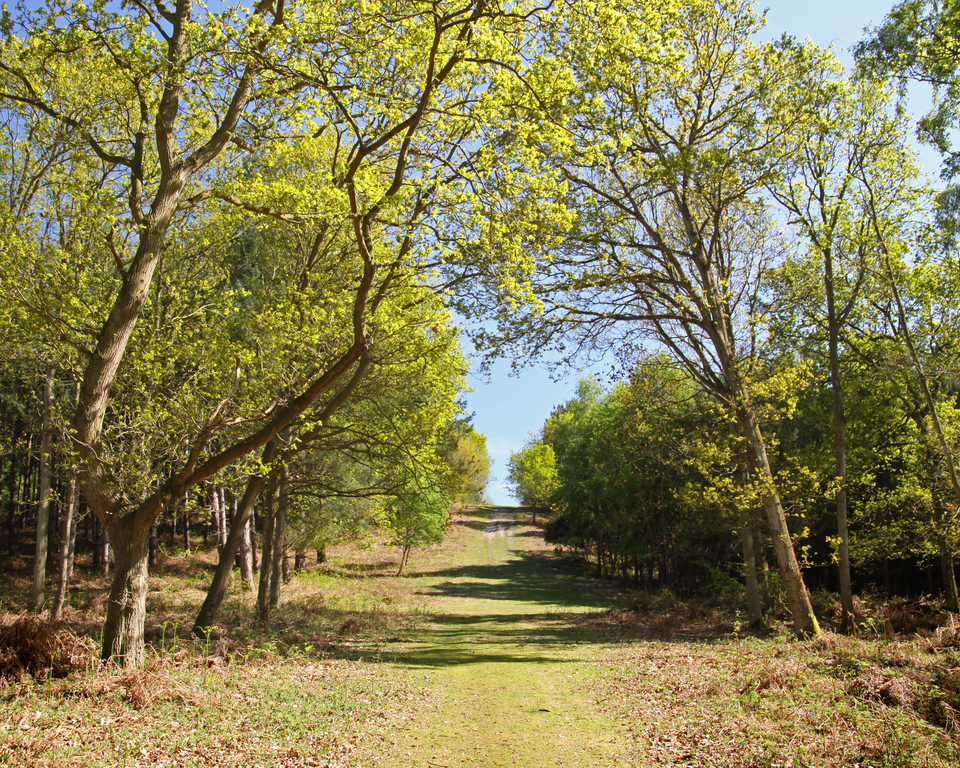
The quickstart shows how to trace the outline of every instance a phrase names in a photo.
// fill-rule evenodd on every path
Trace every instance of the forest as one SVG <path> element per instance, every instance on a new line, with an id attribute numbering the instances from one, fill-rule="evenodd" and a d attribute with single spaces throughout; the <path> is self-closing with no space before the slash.
<path id="1" fill-rule="evenodd" d="M 35 579 L 27 608 L 59 616 L 72 583 L 95 574 L 109 578 L 100 654 L 132 668 L 143 666 L 149 575 L 160 548 L 217 549 L 217 563 L 192 629 L 207 634 L 232 583 L 257 592 L 257 616 L 267 622 L 287 573 L 344 541 L 384 535 L 404 552 L 442 539 L 453 502 L 481 501 L 491 464 L 484 441 L 460 403 L 467 370 L 462 333 L 485 355 L 576 367 L 612 359 L 616 384 L 587 380 L 510 462 L 510 476 L 525 503 L 551 510 L 546 539 L 592 560 L 598 573 L 681 594 L 743 582 L 751 623 L 759 625 L 776 587 L 799 637 L 821 634 L 809 588 L 838 592 L 843 630 L 857 631 L 856 594 L 868 589 L 918 597 L 935 593 L 957 610 L 955 558 L 960 548 L 960 395 L 955 127 L 958 96 L 956 3 L 906 0 L 857 47 L 857 67 L 848 72 L 831 51 L 790 37 L 762 43 L 763 15 L 742 0 L 604 3 L 538 0 L 280 0 L 202 5 L 186 0 L 52 1 L 4 10 L 0 70 L 0 510 L 7 560 L 29 549 Z M 918 122 L 904 107 L 905 89 L 915 80 L 933 84 L 933 104 Z M 913 145 L 917 137 L 942 154 L 942 177 L 925 179 Z"/>

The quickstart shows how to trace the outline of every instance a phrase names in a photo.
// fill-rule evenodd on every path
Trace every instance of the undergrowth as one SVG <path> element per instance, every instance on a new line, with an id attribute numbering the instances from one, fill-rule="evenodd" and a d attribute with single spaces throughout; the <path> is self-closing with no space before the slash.
<path id="1" fill-rule="evenodd" d="M 376 547 L 364 550 L 332 549 L 328 563 L 296 576 L 283 588 L 282 603 L 265 628 L 255 620 L 254 597 L 235 582 L 209 641 L 196 640 L 189 631 L 215 556 L 171 557 L 151 574 L 147 664 L 141 670 L 126 670 L 98 661 L 96 650 L 107 585 L 101 578 L 75 585 L 62 624 L 21 612 L 29 586 L 28 573 L 7 579 L 0 600 L 0 740 L 1 766 L 356 766 L 357 745 L 377 743 L 401 723 L 412 729 L 433 693 L 413 684 L 407 669 L 380 661 L 398 640 L 416 641 L 430 621 L 414 578 L 396 578 L 394 552 Z M 597 646 L 592 701 L 628 730 L 636 756 L 631 765 L 733 766 L 743 768 L 938 767 L 960 765 L 960 623 L 937 600 L 887 601 L 868 596 L 858 602 L 858 635 L 833 634 L 836 598 L 821 592 L 814 597 L 827 634 L 813 641 L 796 641 L 775 616 L 763 632 L 749 632 L 737 598 L 680 600 L 669 592 L 622 592 L 620 609 L 568 614 L 559 606 L 546 612 L 540 623 L 557 631 L 570 626 Z M 443 548 L 424 555 L 413 566 L 445 574 L 473 530 L 465 527 Z M 546 573 L 565 568 L 542 549 Z"/>

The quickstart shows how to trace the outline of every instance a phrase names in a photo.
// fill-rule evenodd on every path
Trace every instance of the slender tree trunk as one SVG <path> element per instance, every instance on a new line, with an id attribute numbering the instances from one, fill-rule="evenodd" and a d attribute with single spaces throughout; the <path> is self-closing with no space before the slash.
<path id="1" fill-rule="evenodd" d="M 740 525 L 741 542 L 744 553 L 744 560 L 746 568 L 746 580 L 749 624 L 751 628 L 757 629 L 763 627 L 763 617 L 754 547 L 752 522 L 748 510 L 741 510 Z"/>
<path id="2" fill-rule="evenodd" d="M 250 537 L 250 557 L 252 569 L 255 573 L 260 570 L 259 555 L 257 543 L 257 518 L 255 509 L 251 511 L 249 523 Z"/>
<path id="3" fill-rule="evenodd" d="M 398 570 L 396 576 L 401 576 L 406 565 L 409 555 L 411 547 L 409 544 L 403 546 L 401 554 L 401 559 Z"/>
<path id="4" fill-rule="evenodd" d="M 101 524 L 97 541 L 98 561 L 102 577 L 108 578 L 110 573 L 110 549 L 111 547 L 109 535 L 106 527 Z"/>
<path id="5" fill-rule="evenodd" d="M 44 603 L 44 588 L 48 556 L 51 483 L 51 451 L 53 431 L 52 418 L 54 379 L 55 369 L 49 368 L 46 375 L 43 392 L 43 421 L 40 454 L 39 479 L 39 500 L 37 508 L 37 527 L 33 582 L 30 603 L 31 609 L 40 610 Z"/>
<path id="6" fill-rule="evenodd" d="M 276 483 L 271 483 L 266 494 L 264 529 L 261 556 L 261 566 L 258 593 L 258 615 L 261 622 L 267 623 L 269 619 L 270 607 L 269 598 L 273 567 L 276 514 Z"/>
<path id="7" fill-rule="evenodd" d="M 280 587 L 283 575 L 283 561 L 285 557 L 285 525 L 289 499 L 287 480 L 287 471 L 285 467 L 280 471 L 276 520 L 274 530 L 271 563 L 271 571 L 269 595 L 269 605 L 271 609 L 278 608 L 280 601 Z"/>
<path id="8" fill-rule="evenodd" d="M 947 609 L 954 612 L 958 610 L 958 589 L 956 580 L 953 550 L 948 533 L 949 524 L 947 518 L 947 513 L 938 495 L 934 492 L 934 506 L 936 538 L 944 586 L 944 593 Z"/>
<path id="9" fill-rule="evenodd" d="M 953 554 L 943 541 L 939 542 L 941 548 L 940 555 L 941 568 L 944 582 L 944 591 L 947 609 L 955 613 L 958 609 L 958 590 L 955 571 L 955 563 Z"/>
<path id="10" fill-rule="evenodd" d="M 148 546 L 148 564 L 150 568 L 156 567 L 158 546 L 158 523 L 155 522 L 151 527 L 151 529 Z"/>
<path id="11" fill-rule="evenodd" d="M 221 539 L 221 514 L 222 514 L 219 495 L 215 487 L 211 489 L 210 504 L 211 521 L 210 525 L 214 532 L 215 543 L 218 549 L 222 550 L 225 538 Z"/>
<path id="12" fill-rule="evenodd" d="M 16 542 L 15 515 L 17 503 L 16 499 L 18 466 L 16 446 L 21 427 L 21 422 L 19 418 L 14 421 L 13 436 L 13 449 L 11 453 L 8 480 L 8 531 L 7 544 L 8 554 L 14 554 Z"/>
<path id="13" fill-rule="evenodd" d="M 234 526 L 241 525 L 241 535 L 239 549 L 240 567 L 241 575 L 249 591 L 253 592 L 256 588 L 254 575 L 251 534 L 251 520 L 249 515 L 240 524 L 236 497 L 233 497 L 231 501 L 232 512 L 231 517 L 231 533 Z M 228 542 L 225 542 L 224 547 L 228 549 Z"/>
<path id="14" fill-rule="evenodd" d="M 80 496 L 78 484 L 74 477 L 74 490 L 75 494 L 74 511 L 71 517 L 69 536 L 69 543 L 67 567 L 66 575 L 68 580 L 73 580 L 76 549 L 76 545 L 78 529 L 78 520 L 80 516 L 79 496 Z"/>
<path id="15" fill-rule="evenodd" d="M 214 490 L 214 494 L 218 499 L 221 512 L 220 521 L 220 528 L 218 532 L 218 548 L 221 549 L 225 546 L 228 535 L 229 527 L 232 521 L 226 499 L 225 489 L 221 486 L 215 486 Z"/>
<path id="16" fill-rule="evenodd" d="M 774 481 L 761 430 L 756 415 L 742 391 L 736 399 L 737 418 L 746 442 L 748 454 L 752 467 L 766 487 L 762 492 L 762 501 L 770 529 L 779 569 L 793 616 L 795 634 L 801 637 L 814 636 L 822 634 L 811 603 L 794 550 L 790 536 L 784 509 Z"/>
<path id="17" fill-rule="evenodd" d="M 51 488 L 49 503 L 48 532 L 47 557 L 46 568 L 51 571 L 57 568 L 57 558 L 59 550 L 60 510 L 61 506 L 59 499 L 64 497 L 62 493 L 54 493 Z M 51 486 L 56 482 L 56 469 L 54 465 L 51 469 Z"/>
<path id="18" fill-rule="evenodd" d="M 76 515 L 78 503 L 78 488 L 76 479 L 72 477 L 68 482 L 67 493 L 64 508 L 64 513 L 61 517 L 60 526 L 61 530 L 58 583 L 56 595 L 50 612 L 52 621 L 59 620 L 61 616 L 72 568 L 71 552 L 75 547 L 76 525 Z"/>
<path id="19" fill-rule="evenodd" d="M 827 308 L 828 348 L 833 408 L 835 461 L 835 473 L 839 485 L 835 498 L 839 544 L 838 549 L 838 561 L 841 608 L 841 631 L 845 633 L 854 630 L 853 598 L 850 565 L 848 516 L 847 509 L 847 445 L 845 408 L 839 358 L 839 320 L 837 316 L 834 286 L 833 256 L 827 248 L 824 252 L 824 280 Z"/>

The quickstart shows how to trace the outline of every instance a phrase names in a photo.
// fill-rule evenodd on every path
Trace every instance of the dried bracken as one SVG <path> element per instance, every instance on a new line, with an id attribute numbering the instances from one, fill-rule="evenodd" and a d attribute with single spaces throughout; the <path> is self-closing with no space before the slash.
<path id="1" fill-rule="evenodd" d="M 0 679 L 21 680 L 30 675 L 37 677 L 63 677 L 74 671 L 92 667 L 95 649 L 90 641 L 79 637 L 68 628 L 57 622 L 52 622 L 44 615 L 25 613 L 17 615 L 7 613 L 0 616 Z"/>

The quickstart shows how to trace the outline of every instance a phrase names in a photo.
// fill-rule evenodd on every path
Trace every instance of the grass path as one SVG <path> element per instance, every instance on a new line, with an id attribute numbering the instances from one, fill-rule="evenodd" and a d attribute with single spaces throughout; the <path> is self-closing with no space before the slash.
<path id="1" fill-rule="evenodd" d="M 590 682 L 598 672 L 596 662 L 603 649 L 592 633 L 577 626 L 576 614 L 609 608 L 612 594 L 598 594 L 598 584 L 565 572 L 537 554 L 544 546 L 538 530 L 518 518 L 518 509 L 482 508 L 459 519 L 457 535 L 413 577 L 430 622 L 413 642 L 398 643 L 384 650 L 381 658 L 426 689 L 428 704 L 412 715 L 405 729 L 391 733 L 367 751 L 358 764 L 396 768 L 403 766 L 439 766 L 443 768 L 498 768 L 502 766 L 624 766 L 629 742 L 619 724 L 600 713 L 591 698 Z"/>

